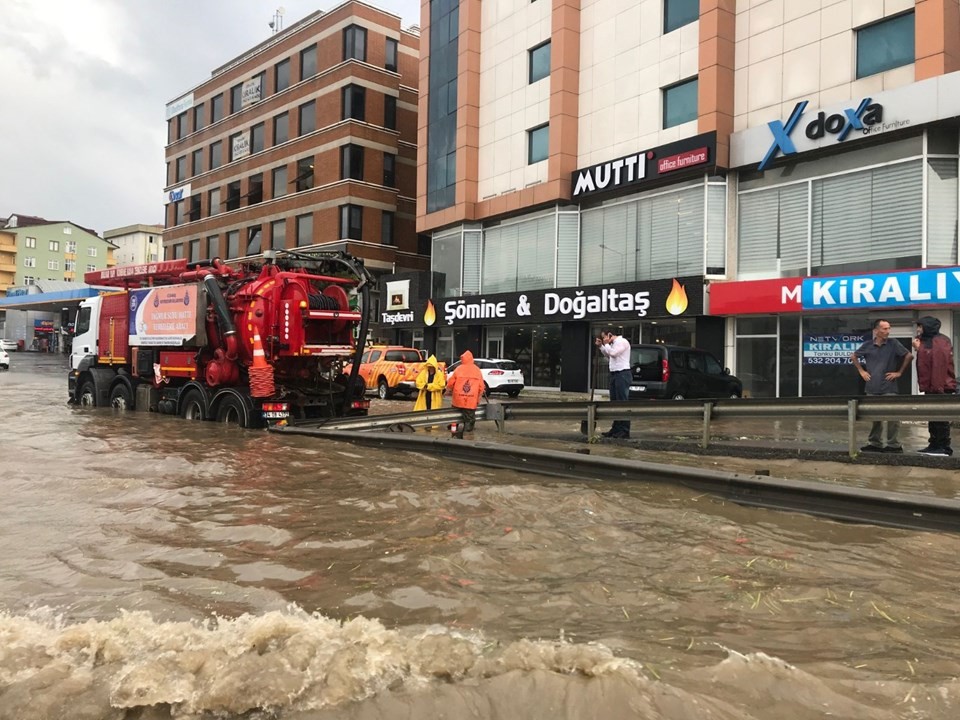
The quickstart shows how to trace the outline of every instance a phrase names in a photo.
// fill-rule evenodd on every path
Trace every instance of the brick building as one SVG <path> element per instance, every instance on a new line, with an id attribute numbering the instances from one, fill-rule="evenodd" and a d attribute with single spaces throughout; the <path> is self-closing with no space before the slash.
<path id="1" fill-rule="evenodd" d="M 191 260 L 218 257 L 228 261 L 258 254 L 266 249 L 307 248 L 342 249 L 363 259 L 374 273 L 429 267 L 429 246 L 419 247 L 415 228 L 416 134 L 419 34 L 416 28 L 403 31 L 399 17 L 354 0 L 326 12 L 317 11 L 213 71 L 211 77 L 168 105 L 167 184 L 165 190 L 165 257 Z"/>

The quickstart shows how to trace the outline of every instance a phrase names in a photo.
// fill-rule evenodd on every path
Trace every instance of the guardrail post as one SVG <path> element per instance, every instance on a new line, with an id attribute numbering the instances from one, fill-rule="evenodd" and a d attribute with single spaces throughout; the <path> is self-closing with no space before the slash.
<path id="1" fill-rule="evenodd" d="M 856 431 L 856 423 L 858 411 L 858 402 L 855 398 L 848 401 L 848 453 L 851 458 L 855 458 L 857 454 Z"/>
<path id="2" fill-rule="evenodd" d="M 711 421 L 712 411 L 714 404 L 706 401 L 703 406 L 703 430 L 701 446 L 704 450 L 708 447 L 710 440 Z"/>
<path id="3" fill-rule="evenodd" d="M 597 408 L 595 403 L 589 403 L 587 406 L 587 438 L 589 439 L 594 437 L 596 433 L 596 412 Z"/>

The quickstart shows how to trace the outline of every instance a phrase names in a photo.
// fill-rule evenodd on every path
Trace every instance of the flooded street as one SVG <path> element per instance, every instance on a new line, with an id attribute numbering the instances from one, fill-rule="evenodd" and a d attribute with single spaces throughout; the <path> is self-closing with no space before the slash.
<path id="1" fill-rule="evenodd" d="M 960 636 L 957 631 L 960 536 L 858 526 L 726 504 L 678 488 L 597 482 L 588 484 L 465 466 L 418 454 L 394 453 L 150 414 L 77 409 L 66 405 L 66 375 L 57 358 L 29 358 L 15 352 L 10 373 L 0 373 L 0 492 L 0 719 L 57 718 L 665 718 L 954 718 L 960 713 Z"/>

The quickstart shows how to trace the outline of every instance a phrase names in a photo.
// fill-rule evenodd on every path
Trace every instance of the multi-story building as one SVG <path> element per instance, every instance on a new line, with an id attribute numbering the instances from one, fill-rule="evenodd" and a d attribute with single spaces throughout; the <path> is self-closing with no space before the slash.
<path id="1" fill-rule="evenodd" d="M 113 254 L 118 265 L 135 264 L 153 262 L 163 259 L 163 225 L 150 225 L 138 224 L 104 231 L 103 237 L 117 247 Z"/>
<path id="2" fill-rule="evenodd" d="M 790 396 L 856 392 L 856 373 L 839 368 L 877 316 L 888 316 L 905 340 L 919 314 L 935 313 L 955 339 L 960 331 L 958 245 L 958 154 L 960 99 L 960 4 L 955 0 L 837 0 L 807 3 L 772 0 L 641 0 L 625 3 L 591 0 L 433 0 L 422 4 L 417 226 L 432 239 L 431 273 L 386 277 L 389 299 L 382 317 L 399 337 L 422 342 L 450 361 L 464 349 L 512 358 L 523 365 L 528 385 L 575 390 L 606 386 L 604 373 L 591 374 L 592 337 L 602 325 L 613 325 L 633 342 L 692 344 L 711 350 L 743 377 L 748 394 Z M 816 284 L 822 275 L 838 275 L 833 285 Z"/>
<path id="3" fill-rule="evenodd" d="M 168 124 L 165 257 L 195 260 L 216 257 L 229 261 L 259 254 L 266 249 L 317 248 L 346 251 L 365 260 L 367 267 L 376 273 L 428 267 L 429 246 L 419 247 L 415 226 L 416 129 L 419 41 L 418 30 L 401 30 L 399 17 L 354 0 L 350 0 L 328 12 L 316 12 L 213 71 L 211 77 L 167 106 Z"/>

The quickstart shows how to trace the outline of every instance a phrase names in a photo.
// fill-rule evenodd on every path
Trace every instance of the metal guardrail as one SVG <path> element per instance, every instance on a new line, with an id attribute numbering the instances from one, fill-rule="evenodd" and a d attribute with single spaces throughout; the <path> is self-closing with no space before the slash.
<path id="1" fill-rule="evenodd" d="M 485 407 L 484 418 L 496 421 L 501 432 L 507 420 L 525 420 L 578 419 L 585 421 L 587 437 L 594 437 L 599 421 L 630 420 L 646 418 L 694 418 L 702 423 L 701 447 L 707 448 L 711 440 L 711 424 L 714 419 L 767 417 L 788 419 L 797 418 L 846 418 L 848 426 L 848 451 L 851 458 L 857 456 L 856 421 L 920 420 L 951 421 L 960 420 L 960 395 L 939 395 L 905 396 L 890 395 L 841 398 L 747 399 L 734 398 L 709 400 L 614 402 L 489 403 Z"/>

